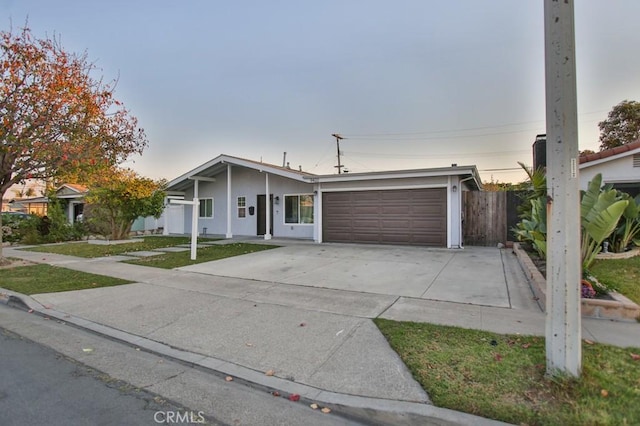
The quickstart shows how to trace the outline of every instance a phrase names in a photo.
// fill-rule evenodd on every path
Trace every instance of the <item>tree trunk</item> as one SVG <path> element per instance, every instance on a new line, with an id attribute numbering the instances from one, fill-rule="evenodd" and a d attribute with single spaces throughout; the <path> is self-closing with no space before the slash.
<path id="1" fill-rule="evenodd" d="M 2 199 L 5 193 L 1 193 L 3 194 L 0 194 L 0 265 L 2 265 L 8 263 L 8 260 L 4 258 L 3 251 L 3 241 L 2 220 Z"/>

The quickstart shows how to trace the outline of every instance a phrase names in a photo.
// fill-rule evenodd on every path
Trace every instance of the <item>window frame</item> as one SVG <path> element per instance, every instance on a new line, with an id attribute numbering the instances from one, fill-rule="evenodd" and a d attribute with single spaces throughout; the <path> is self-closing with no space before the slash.
<path id="1" fill-rule="evenodd" d="M 301 226 L 313 226 L 315 222 L 315 199 L 314 194 L 310 193 L 300 193 L 296 194 L 283 194 L 283 201 L 284 205 L 283 210 L 283 221 L 284 225 Z M 301 222 L 302 216 L 301 200 L 303 196 L 310 197 L 312 201 L 311 212 L 311 222 Z M 287 198 L 291 197 L 297 197 L 297 222 L 288 222 L 287 207 L 288 206 L 287 199 Z"/>
<path id="2" fill-rule="evenodd" d="M 246 196 L 237 196 L 236 199 L 236 208 L 237 218 L 241 219 L 245 219 L 247 216 L 247 206 L 246 202 L 247 198 Z M 241 199 L 243 200 L 243 204 L 241 206 Z M 243 215 L 241 215 L 240 211 L 243 211 Z"/>
<path id="3" fill-rule="evenodd" d="M 214 198 L 212 197 L 204 197 L 206 198 L 201 198 L 199 199 L 198 214 L 198 218 L 201 219 L 213 219 L 214 217 Z M 209 200 L 211 204 L 211 214 L 210 216 L 206 216 L 207 211 L 207 207 L 206 204 Z M 203 203 L 204 203 L 204 210 L 205 216 L 201 216 Z"/>

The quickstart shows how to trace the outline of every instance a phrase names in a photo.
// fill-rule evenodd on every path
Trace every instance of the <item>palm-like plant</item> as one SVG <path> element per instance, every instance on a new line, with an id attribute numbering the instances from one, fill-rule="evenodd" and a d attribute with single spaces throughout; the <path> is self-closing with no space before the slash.
<path id="1" fill-rule="evenodd" d="M 520 221 L 513 230 L 519 241 L 529 243 L 536 251 L 541 258 L 546 258 L 546 252 L 546 176 L 543 168 L 539 168 L 535 170 L 531 169 L 521 162 L 518 163 L 526 173 L 528 177 L 527 181 L 520 185 L 526 190 L 525 194 L 522 198 L 522 202 L 518 209 Z"/>
<path id="2" fill-rule="evenodd" d="M 581 249 L 583 269 L 587 269 L 593 262 L 596 256 L 601 250 L 601 245 L 615 230 L 619 221 L 628 205 L 628 200 L 621 199 L 617 191 L 609 188 L 602 188 L 602 174 L 597 174 L 589 183 L 587 191 L 583 192 L 581 202 L 581 218 L 582 240 Z"/>
<path id="3" fill-rule="evenodd" d="M 625 193 L 619 192 L 619 196 L 623 199 L 627 200 L 628 204 L 624 211 L 617 228 L 611 237 L 612 248 L 614 252 L 623 252 L 631 245 L 640 233 L 640 195 L 635 198 L 635 199 Z"/>

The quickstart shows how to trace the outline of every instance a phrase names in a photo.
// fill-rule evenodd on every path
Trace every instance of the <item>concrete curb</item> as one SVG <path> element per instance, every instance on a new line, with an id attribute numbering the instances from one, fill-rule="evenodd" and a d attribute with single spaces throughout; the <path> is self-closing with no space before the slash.
<path id="1" fill-rule="evenodd" d="M 318 403 L 327 406 L 356 421 L 379 425 L 405 425 L 424 424 L 447 425 L 464 425 L 471 424 L 484 426 L 505 425 L 506 423 L 423 403 L 375 398 L 332 392 L 308 385 L 291 381 L 274 376 L 267 376 L 262 372 L 210 356 L 190 352 L 81 318 L 42 305 L 29 296 L 0 288 L 0 301 L 12 307 L 23 310 L 73 326 L 147 352 L 170 359 L 188 366 L 202 369 L 221 377 L 231 376 L 236 381 L 265 392 L 278 393 L 284 397 L 295 394 L 300 395 L 300 401 L 307 404 Z"/>

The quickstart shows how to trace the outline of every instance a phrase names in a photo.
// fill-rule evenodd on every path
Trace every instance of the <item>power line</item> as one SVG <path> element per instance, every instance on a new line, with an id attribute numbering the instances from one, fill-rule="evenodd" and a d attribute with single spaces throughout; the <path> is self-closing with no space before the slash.
<path id="1" fill-rule="evenodd" d="M 466 132 L 471 131 L 486 130 L 509 127 L 512 126 L 529 124 L 538 123 L 544 123 L 544 120 L 538 120 L 536 121 L 518 123 L 506 124 L 500 125 L 458 129 L 440 130 L 416 132 L 383 132 L 371 134 L 348 134 L 349 138 L 362 137 L 396 136 L 403 136 L 407 135 L 409 136 L 422 135 L 439 134 L 443 133 Z"/>
<path id="2" fill-rule="evenodd" d="M 374 157 L 407 159 L 422 158 L 428 159 L 433 158 L 464 157 L 491 156 L 501 156 L 519 154 L 529 153 L 531 150 L 526 150 L 521 150 L 504 151 L 494 152 L 474 152 L 460 153 L 432 154 L 434 153 L 426 154 L 399 154 L 395 153 L 391 154 L 369 152 L 349 151 L 343 151 L 343 155 L 348 154 L 370 157 Z"/>
<path id="3" fill-rule="evenodd" d="M 435 140 L 458 139 L 465 139 L 508 134 L 513 134 L 535 132 L 540 132 L 541 128 L 533 128 L 529 129 L 513 130 L 509 131 L 488 133 L 476 133 L 465 135 L 455 135 L 412 137 L 390 137 L 382 135 L 373 136 L 353 136 L 349 135 L 349 139 L 354 140 L 374 140 L 397 141 L 424 140 Z M 406 135 L 410 136 L 412 135 L 408 134 Z"/>
<path id="4" fill-rule="evenodd" d="M 499 129 L 516 126 L 536 124 L 544 125 L 546 120 L 529 121 L 488 126 L 475 127 L 458 129 L 444 129 L 429 131 L 407 132 L 384 132 L 365 134 L 345 134 L 350 139 L 357 139 L 382 138 L 396 137 L 445 134 L 448 133 L 473 132 L 486 130 Z M 477 134 L 466 136 L 453 136 L 445 138 L 460 138 L 476 136 L 489 136 L 502 134 L 517 133 L 531 131 L 538 131 L 540 126 L 533 129 L 513 130 L 505 132 L 500 132 Z M 603 110 L 598 111 L 592 111 L 579 114 L 581 116 L 605 113 L 609 111 Z M 402 138 L 401 140 L 414 140 L 410 139 Z M 391 139 L 395 141 L 400 139 Z M 415 138 L 418 139 L 426 139 L 424 138 Z"/>

